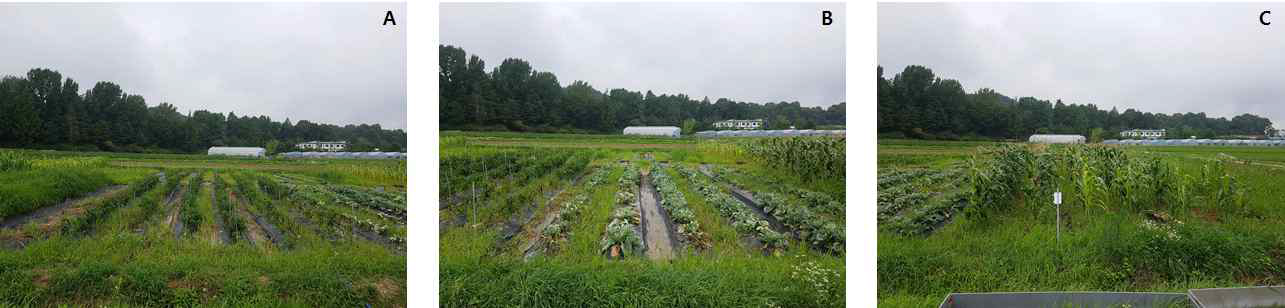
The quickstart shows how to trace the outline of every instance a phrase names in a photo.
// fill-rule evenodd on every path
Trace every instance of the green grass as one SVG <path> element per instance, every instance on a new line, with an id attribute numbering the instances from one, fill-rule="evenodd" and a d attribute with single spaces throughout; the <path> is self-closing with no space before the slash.
<path id="1" fill-rule="evenodd" d="M 478 202 L 467 201 L 440 212 L 443 219 L 452 220 L 463 212 L 468 221 L 442 230 L 439 249 L 442 307 L 574 307 L 583 306 L 648 307 L 762 307 L 843 307 L 843 257 L 809 251 L 806 245 L 792 245 L 781 257 L 765 256 L 741 245 L 739 236 L 674 170 L 666 170 L 695 212 L 703 229 L 713 237 L 712 254 L 679 254 L 671 261 L 651 261 L 637 254 L 622 261 L 610 261 L 601 253 L 603 233 L 610 220 L 624 169 L 618 161 L 627 161 L 639 170 L 647 170 L 657 162 L 696 164 L 736 165 L 755 170 L 769 180 L 815 190 L 842 191 L 843 179 L 808 180 L 784 171 L 770 172 L 738 148 L 743 141 L 624 137 L 617 135 L 598 135 L 444 132 L 440 149 L 443 159 L 443 180 L 455 186 L 444 187 L 443 200 L 455 194 L 471 191 L 470 183 L 484 185 L 488 193 Z M 526 194 L 547 198 L 539 192 L 555 190 L 570 187 L 559 200 L 570 200 L 577 195 L 587 195 L 589 199 L 572 222 L 567 244 L 556 253 L 524 260 L 513 241 L 525 241 L 520 235 L 503 245 L 501 223 L 517 216 L 527 198 L 514 197 Z M 571 188 L 571 178 L 556 175 L 576 170 L 566 165 L 536 172 L 539 176 L 530 178 L 508 178 L 534 170 L 533 163 L 521 163 L 507 167 L 501 162 L 532 153 L 537 157 L 560 155 L 560 151 L 593 152 L 589 166 L 612 168 L 605 182 L 587 191 L 581 184 Z M 654 161 L 642 158 L 645 154 L 654 157 Z"/>
<path id="2" fill-rule="evenodd" d="M 113 183 L 104 171 L 93 169 L 56 168 L 42 168 L 0 173 L 0 196 L 4 196 L 0 201 L 0 219 L 12 217 L 30 212 L 39 208 L 56 204 L 61 202 L 68 198 L 73 198 L 93 192 Z"/>
<path id="3" fill-rule="evenodd" d="M 324 205 L 304 201 L 284 187 L 275 186 L 277 194 L 265 194 L 259 184 L 281 175 L 308 180 L 308 187 L 329 187 L 325 182 L 384 188 L 397 195 L 404 186 L 404 162 L 385 165 L 387 169 L 363 162 L 276 162 L 242 159 L 198 159 L 180 155 L 129 154 L 104 156 L 48 151 L 25 151 L 15 155 L 0 150 L 3 159 L 19 158 L 31 163 L 7 163 L 0 175 L 0 193 L 13 202 L 0 209 L 30 211 L 115 184 L 130 185 L 111 194 L 85 199 L 48 217 L 48 225 L 33 223 L 0 231 L 0 299 L 0 306 L 211 307 L 265 306 L 270 307 L 402 307 L 406 305 L 406 260 L 403 251 L 355 236 L 324 238 L 289 215 L 295 211 L 340 218 L 318 226 L 316 230 L 350 230 L 356 223 L 343 218 L 340 213 L 358 213 L 363 200 Z M 224 245 L 217 237 L 215 211 L 220 203 L 227 223 L 250 223 L 237 207 L 266 216 L 288 236 L 287 246 L 270 249 L 245 245 Z M 187 194 L 176 202 L 190 231 L 187 236 L 176 238 L 165 220 L 171 209 L 163 203 L 170 193 L 180 189 Z M 246 203 L 232 203 L 226 195 L 234 190 Z M 159 171 L 166 172 L 166 181 L 154 181 Z M 404 224 L 392 234 L 405 235 Z M 25 199 L 9 199 L 8 191 Z M 222 166 L 251 166 L 244 170 Z M 129 165 L 145 159 L 148 165 Z M 210 198 L 217 188 L 219 200 Z M 201 185 L 208 181 L 222 185 Z"/>
<path id="4" fill-rule="evenodd" d="M 578 222 L 572 225 L 572 231 L 567 248 L 557 255 L 584 260 L 598 259 L 597 253 L 601 250 L 600 237 L 602 231 L 610 221 L 610 213 L 614 203 L 615 194 L 618 188 L 616 184 L 623 173 L 623 168 L 609 164 L 610 172 L 605 181 L 592 191 L 586 192 L 590 195 L 588 203 L 583 209 Z"/>
<path id="5" fill-rule="evenodd" d="M 405 282 L 405 258 L 392 255 L 380 248 L 367 246 L 329 247 L 292 251 L 266 257 L 250 247 L 234 246 L 213 248 L 203 243 L 188 241 L 169 241 L 123 233 L 88 239 L 57 238 L 38 242 L 21 251 L 0 253 L 0 301 L 23 305 L 71 304 L 76 306 L 104 304 L 165 307 L 172 306 L 361 306 L 368 303 L 378 306 L 404 306 Z M 391 293 L 381 294 L 377 286 L 381 283 L 391 285 Z"/>
<path id="6" fill-rule="evenodd" d="M 666 168 L 665 171 L 676 183 L 690 207 L 695 213 L 696 219 L 703 231 L 710 236 L 712 243 L 712 252 L 707 252 L 708 255 L 717 257 L 732 256 L 744 257 L 754 255 L 751 251 L 742 245 L 741 236 L 730 224 L 729 220 L 721 215 L 715 207 L 706 201 L 702 194 L 695 190 L 688 179 L 672 168 Z"/>
<path id="7" fill-rule="evenodd" d="M 1015 206 L 1000 214 L 983 217 L 960 216 L 929 235 L 903 236 L 880 228 L 877 250 L 879 306 L 916 307 L 936 305 L 950 292 L 1101 291 L 1137 291 L 1182 292 L 1192 288 L 1230 287 L 1280 284 L 1285 276 L 1285 230 L 1278 227 L 1285 219 L 1279 208 L 1285 196 L 1278 193 L 1280 169 L 1256 164 L 1262 162 L 1270 163 L 1285 156 L 1285 149 L 1232 147 L 1124 147 L 1129 156 L 1156 157 L 1175 168 L 1177 175 L 1193 179 L 1199 178 L 1201 169 L 1222 153 L 1252 162 L 1226 164 L 1226 171 L 1235 177 L 1240 188 L 1246 190 L 1247 203 L 1243 208 L 1220 206 L 1199 196 L 1188 208 L 1172 207 L 1162 212 L 1183 223 L 1168 223 L 1158 228 L 1147 227 L 1147 214 L 1120 206 L 1089 209 L 1064 206 L 1062 211 L 1071 213 L 1071 229 L 1062 228 L 1061 243 L 1055 241 L 1055 217 L 1050 206 Z M 879 170 L 915 168 L 943 169 L 961 165 L 977 147 L 991 143 L 879 141 Z M 1076 196 L 1063 196 L 1068 201 Z"/>
<path id="8" fill-rule="evenodd" d="M 439 292 L 444 307 L 492 307 L 501 306 L 534 307 L 775 307 L 838 307 L 844 305 L 844 281 L 842 271 L 807 276 L 825 284 L 819 288 L 801 274 L 806 270 L 794 268 L 783 260 L 763 258 L 683 258 L 667 264 L 638 260 L 615 262 L 602 260 L 572 261 L 541 259 L 525 263 L 519 260 L 456 258 L 444 255 L 440 269 L 441 285 Z M 807 260 L 820 263 L 819 268 L 842 268 L 841 259 Z M 785 256 L 785 260 L 804 262 L 804 257 Z"/>

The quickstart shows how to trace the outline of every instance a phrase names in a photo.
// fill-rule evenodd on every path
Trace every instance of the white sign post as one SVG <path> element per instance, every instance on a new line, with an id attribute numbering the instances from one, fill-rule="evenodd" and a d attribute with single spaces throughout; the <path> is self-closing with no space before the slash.
<path id="1" fill-rule="evenodd" d="M 1060 244 L 1060 205 L 1062 202 L 1062 194 L 1059 190 L 1053 194 L 1053 203 L 1055 204 L 1056 226 L 1056 241 Z"/>

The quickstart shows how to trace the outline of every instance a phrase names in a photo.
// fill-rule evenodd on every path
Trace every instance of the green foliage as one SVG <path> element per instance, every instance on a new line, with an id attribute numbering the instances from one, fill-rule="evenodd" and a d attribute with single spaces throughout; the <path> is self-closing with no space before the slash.
<path id="1" fill-rule="evenodd" d="M 199 228 L 203 220 L 203 216 L 200 213 L 196 204 L 201 185 L 201 175 L 196 174 L 190 176 L 186 188 L 189 190 L 184 194 L 184 198 L 181 203 L 180 216 L 187 234 L 194 234 Z"/>
<path id="2" fill-rule="evenodd" d="M 723 191 L 721 187 L 702 174 L 689 168 L 680 166 L 675 168 L 685 176 L 690 184 L 703 195 L 706 201 L 711 204 L 725 217 L 731 222 L 738 232 L 759 239 L 764 245 L 764 249 L 769 251 L 778 252 L 786 247 L 787 241 L 780 240 L 782 236 L 777 232 L 771 229 L 769 222 L 762 218 L 745 204 Z"/>
<path id="3" fill-rule="evenodd" d="M 845 177 L 846 154 L 846 139 L 842 138 L 820 137 L 779 137 L 775 138 L 761 138 L 742 145 L 748 154 L 772 168 L 782 168 L 791 172 L 799 177 L 832 179 Z"/>
<path id="4" fill-rule="evenodd" d="M 660 196 L 659 204 L 669 215 L 670 220 L 675 224 L 679 232 L 681 241 L 686 245 L 698 250 L 708 249 L 710 245 L 709 235 L 702 231 L 697 221 L 695 213 L 689 206 L 684 196 L 673 179 L 657 164 L 653 164 L 649 174 Z"/>
<path id="5" fill-rule="evenodd" d="M 682 121 L 681 127 L 683 135 L 690 135 L 695 133 L 698 124 L 695 119 L 688 118 Z"/>
<path id="6" fill-rule="evenodd" d="M 610 171 L 608 168 L 597 168 L 591 172 L 581 189 L 571 200 L 563 202 L 557 212 L 549 214 L 556 215 L 552 222 L 541 231 L 541 236 L 545 243 L 544 247 L 545 253 L 557 251 L 567 241 L 571 231 L 571 227 L 581 215 L 582 209 L 588 205 L 589 199 L 588 194 L 594 191 L 598 185 L 603 184 Z M 610 241 L 610 245 L 616 245 L 620 244 L 629 245 L 627 238 L 621 238 L 622 235 L 616 235 L 614 239 Z"/>
<path id="7" fill-rule="evenodd" d="M 771 118 L 770 125 L 786 125 L 796 123 L 843 125 L 846 106 L 841 102 L 826 108 L 802 106 L 799 102 L 774 102 L 763 104 L 739 102 L 724 97 L 712 102 L 707 98 L 695 99 L 683 94 L 654 94 L 649 91 L 636 92 L 625 89 L 596 90 L 586 81 L 574 81 L 564 89 L 552 73 L 536 70 L 525 60 L 510 57 L 487 73 L 484 61 L 475 55 L 470 56 L 462 48 L 439 44 L 440 121 L 442 129 L 461 130 L 499 130 L 532 132 L 619 133 L 625 126 L 654 125 L 674 126 L 691 119 L 691 130 L 684 124 L 684 135 L 697 129 L 711 129 L 714 121 L 722 119 L 740 119 Z"/>
<path id="8" fill-rule="evenodd" d="M 0 173 L 25 170 L 30 168 L 32 164 L 31 160 L 17 152 L 0 150 Z"/>
<path id="9" fill-rule="evenodd" d="M 624 164 L 624 174 L 617 180 L 618 189 L 612 212 L 611 219 L 603 233 L 600 245 L 602 254 L 609 255 L 613 247 L 619 247 L 624 257 L 639 254 L 643 245 L 638 225 L 641 220 L 641 213 L 639 212 L 637 191 L 639 188 L 640 174 L 636 166 L 632 164 Z"/>
<path id="10" fill-rule="evenodd" d="M 0 196 L 4 196 L 0 201 L 0 218 L 8 218 L 27 213 L 39 208 L 56 204 L 65 200 L 89 193 L 108 185 L 112 182 L 102 170 L 77 168 L 33 168 L 20 171 L 0 172 Z"/>
<path id="11" fill-rule="evenodd" d="M 1197 200 L 1228 210 L 1240 210 L 1246 205 L 1243 187 L 1221 167 L 1225 162 L 1217 161 L 1205 163 L 1198 181 L 1193 181 L 1175 174 L 1172 166 L 1159 158 L 1146 156 L 1131 156 L 1125 150 L 1113 147 L 1084 145 L 1046 147 L 1009 144 L 982 149 L 969 162 L 969 177 L 973 191 L 969 199 L 969 215 L 982 217 L 1017 207 L 1037 207 L 1050 205 L 1053 191 L 1063 191 L 1068 206 L 1075 206 L 1088 211 L 1126 209 L 1137 212 L 1149 210 L 1180 211 Z"/>
<path id="12" fill-rule="evenodd" d="M 118 85 L 103 80 L 81 94 L 78 83 L 54 70 L 38 68 L 29 71 L 23 77 L 5 76 L 0 82 L 0 146 L 85 151 L 190 153 L 203 152 L 210 146 L 260 146 L 275 145 L 268 151 L 275 152 L 279 143 L 293 144 L 314 139 L 352 141 L 351 147 L 356 150 L 378 148 L 382 151 L 401 151 L 407 146 L 405 130 L 390 130 L 368 124 L 342 126 L 301 121 L 275 121 L 265 116 L 237 116 L 232 112 L 225 114 L 196 109 L 189 115 L 181 114 L 173 104 L 165 103 L 149 107 L 142 96 L 128 94 Z"/>
<path id="13" fill-rule="evenodd" d="M 439 292 L 443 306 L 497 307 L 516 306 L 532 307 L 561 306 L 676 307 L 843 307 L 844 279 L 841 262 L 804 263 L 796 267 L 779 260 L 784 259 L 803 261 L 792 256 L 783 258 L 741 258 L 731 259 L 685 258 L 662 264 L 644 261 L 607 262 L 603 261 L 572 262 L 559 260 L 538 260 L 530 262 L 515 260 L 454 260 L 444 257 L 439 276 L 443 282 Z"/>
<path id="14" fill-rule="evenodd" d="M 882 134 L 898 132 L 907 137 L 919 139 L 970 139 L 980 136 L 988 138 L 1022 139 L 1036 133 L 1051 133 L 1087 135 L 1094 141 L 1112 136 L 1123 130 L 1138 128 L 1168 129 L 1171 137 L 1186 138 L 1193 135 L 1204 139 L 1227 135 L 1260 135 L 1273 124 L 1269 119 L 1249 113 L 1229 118 L 1210 118 L 1204 112 L 1177 114 L 1151 113 L 1130 109 L 1120 112 L 1115 109 L 1102 110 L 1093 104 L 1067 104 L 1059 100 L 1052 102 L 1031 97 L 1011 98 L 988 88 L 983 88 L 973 93 L 966 93 L 959 81 L 935 76 L 932 70 L 918 65 L 909 65 L 890 80 L 885 78 L 882 66 L 878 68 L 877 108 L 878 132 Z"/>
<path id="15" fill-rule="evenodd" d="M 776 191 L 758 191 L 753 195 L 763 211 L 794 232 L 814 250 L 843 255 L 845 247 L 844 218 L 845 212 L 842 203 L 826 194 L 786 185 L 775 185 Z M 744 181 L 740 180 L 743 176 L 728 168 L 714 168 L 714 179 L 726 180 L 734 186 L 745 187 Z M 764 243 L 783 244 L 775 247 L 784 247 L 783 236 L 773 233 L 763 233 Z M 704 181 L 695 171 L 681 166 L 678 170 L 694 183 Z"/>
<path id="16" fill-rule="evenodd" d="M 98 205 L 89 207 L 82 215 L 71 218 L 63 223 L 61 232 L 66 235 L 83 235 L 89 233 L 95 225 L 107 218 L 111 213 L 124 206 L 146 202 L 155 202 L 159 200 L 154 193 L 149 197 L 139 198 L 158 184 L 160 174 L 144 178 L 131 184 L 124 190 L 110 195 L 98 201 Z"/>

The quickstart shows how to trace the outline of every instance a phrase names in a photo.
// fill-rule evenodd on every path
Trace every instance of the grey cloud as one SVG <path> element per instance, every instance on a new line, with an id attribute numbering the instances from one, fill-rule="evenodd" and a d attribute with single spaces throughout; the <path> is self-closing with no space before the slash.
<path id="1" fill-rule="evenodd" d="M 725 98 L 754 102 L 798 101 L 805 106 L 826 106 L 845 101 L 844 4 L 818 4 L 707 3 L 699 4 L 643 3 L 622 4 L 548 3 L 510 3 L 506 4 L 442 4 L 440 43 L 460 47 L 484 60 L 489 71 L 506 58 L 521 58 L 531 63 L 535 70 L 554 72 L 564 86 L 576 80 L 585 80 L 598 89 L 616 88 L 674 94 L 680 93 L 695 97 Z M 838 22 L 825 28 L 820 25 L 822 9 L 833 11 Z"/>
<path id="2" fill-rule="evenodd" d="M 0 4 L 0 43 L 0 75 L 21 75 L 35 67 L 50 68 L 76 80 L 84 91 L 99 81 L 112 81 L 130 93 L 144 96 L 152 106 L 166 101 L 185 111 L 204 109 L 216 112 L 234 112 L 238 115 L 267 115 L 276 120 L 304 120 L 341 125 L 364 123 L 393 128 L 406 128 L 406 37 L 403 28 L 406 22 L 405 3 L 223 3 L 132 3 L 128 4 Z M 391 9 L 398 19 L 398 27 L 381 27 L 385 12 Z"/>
<path id="3" fill-rule="evenodd" d="M 1121 4 L 1091 3 L 973 3 L 945 4 L 917 3 L 878 5 L 878 58 L 888 79 L 908 65 L 917 64 L 931 68 L 940 77 L 959 80 L 969 92 L 986 86 L 1010 96 L 1031 96 L 1077 103 L 1095 103 L 1101 108 L 1132 108 L 1149 112 L 1204 112 L 1214 117 L 1229 117 L 1249 112 L 1277 120 L 1285 120 L 1285 110 L 1278 102 L 1285 94 L 1279 75 L 1285 68 L 1285 28 L 1285 11 L 1280 4 L 1171 4 L 1149 3 Z M 1264 27 L 1257 22 L 1260 11 L 1277 9 L 1281 26 Z"/>

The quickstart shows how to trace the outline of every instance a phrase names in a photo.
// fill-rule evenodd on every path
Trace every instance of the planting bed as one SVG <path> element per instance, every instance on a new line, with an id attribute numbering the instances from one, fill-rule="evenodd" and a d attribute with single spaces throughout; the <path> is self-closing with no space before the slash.
<path id="1" fill-rule="evenodd" d="M 1186 290 L 1280 284 L 1285 272 L 1280 257 L 1285 250 L 1285 232 L 1277 226 L 1285 220 L 1278 208 L 1282 200 L 1278 191 L 1280 169 L 1247 157 L 1279 157 L 1265 154 L 1285 155 L 1285 150 L 1170 147 L 1121 147 L 1097 145 L 1035 145 L 1019 144 L 924 142 L 925 151 L 916 151 L 916 141 L 881 141 L 877 209 L 879 215 L 878 280 L 880 306 L 918 307 L 938 305 L 950 293 L 1084 291 L 1145 292 L 1182 292 Z M 1054 208 L 1053 193 L 1061 192 L 1062 205 Z M 888 144 L 896 151 L 883 151 Z"/>
<path id="2" fill-rule="evenodd" d="M 43 152 L 22 157 L 36 163 L 21 164 L 23 174 L 56 178 L 67 172 L 105 175 L 108 181 L 95 189 L 48 205 L 13 207 L 31 209 L 0 220 L 0 303 L 22 306 L 39 305 L 171 306 L 365 306 L 395 307 L 405 305 L 405 192 L 399 189 L 405 185 L 385 182 L 388 176 L 365 172 L 324 176 L 292 171 L 291 164 L 310 165 L 315 169 L 329 169 L 330 161 L 271 162 L 277 167 L 252 170 L 204 168 L 193 159 L 170 169 L 163 159 L 150 160 L 145 168 L 116 165 L 117 158 L 107 155 L 90 160 L 71 154 Z M 309 226 L 290 217 L 305 218 L 303 213 L 317 219 Z M 323 237 L 321 230 L 347 231 L 330 238 Z M 375 170 L 390 162 L 368 162 Z M 251 160 L 236 160 L 237 165 L 259 164 Z M 130 155 L 129 160 L 147 159 L 145 155 Z M 56 196 L 66 192 L 49 190 L 44 193 Z M 373 181 L 390 185 L 366 186 Z"/>
<path id="3" fill-rule="evenodd" d="M 684 302 L 704 306 L 842 306 L 842 273 L 843 253 L 804 245 L 788 246 L 782 232 L 774 231 L 763 212 L 756 212 L 691 167 L 703 162 L 715 167 L 738 166 L 760 178 L 813 189 L 842 192 L 842 177 L 833 182 L 805 178 L 799 172 L 831 172 L 841 166 L 830 163 L 811 165 L 783 164 L 783 151 L 767 151 L 788 145 L 814 144 L 831 150 L 832 140 L 799 140 L 794 144 L 725 139 L 705 143 L 682 139 L 673 148 L 639 147 L 586 147 L 574 141 L 577 136 L 536 137 L 525 141 L 522 135 L 504 134 L 507 143 L 482 142 L 489 138 L 471 133 L 462 136 L 444 135 L 442 149 L 441 268 L 443 306 L 518 306 L 564 305 L 682 306 Z M 684 282 L 688 275 L 706 275 L 706 283 L 738 287 L 718 290 L 723 294 L 713 295 Z M 614 281 L 652 281 L 647 284 L 622 285 Z M 792 286 L 814 285 L 813 280 L 824 287 L 796 288 Z M 768 234 L 768 250 L 759 238 Z M 492 298 L 507 298 L 503 304 Z M 766 156 L 744 156 L 752 152 Z M 532 201 L 548 199 L 543 205 Z"/>

